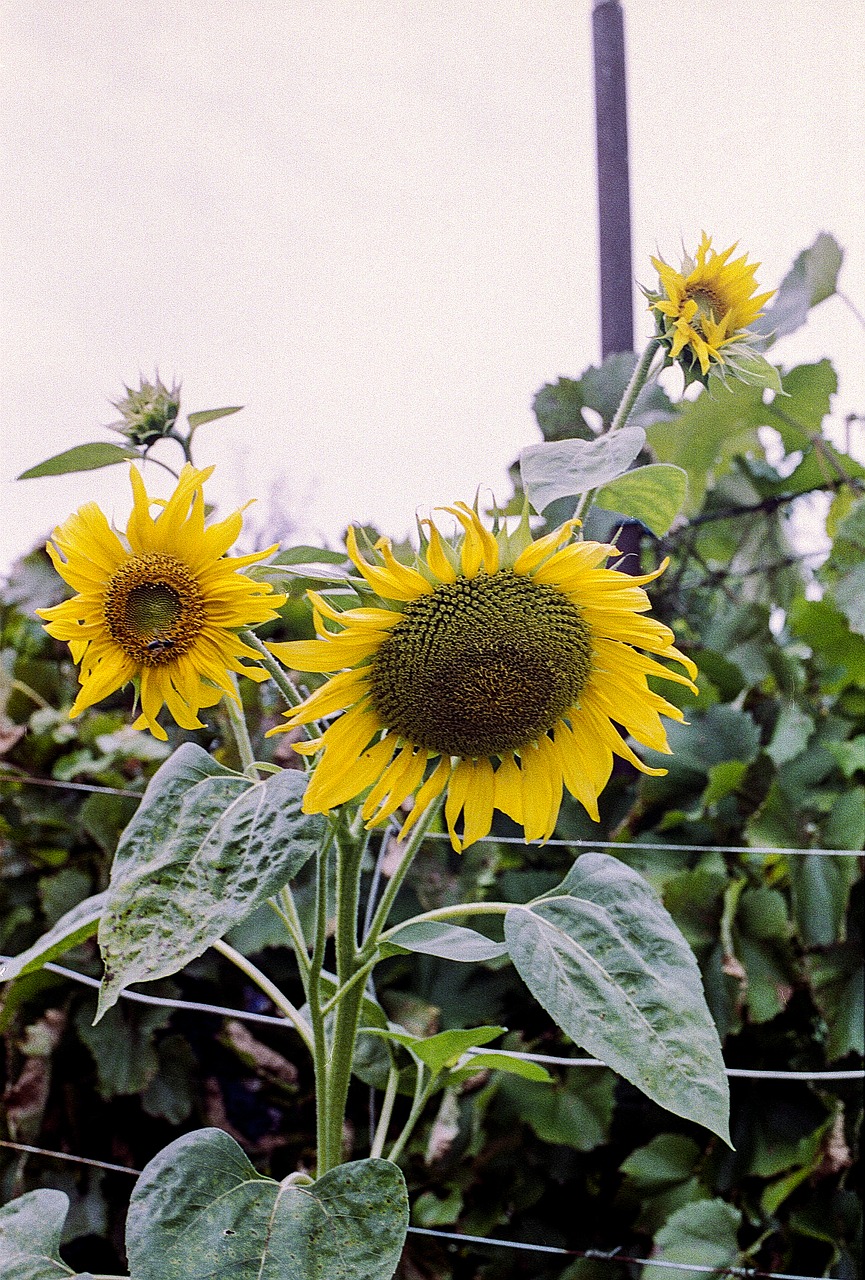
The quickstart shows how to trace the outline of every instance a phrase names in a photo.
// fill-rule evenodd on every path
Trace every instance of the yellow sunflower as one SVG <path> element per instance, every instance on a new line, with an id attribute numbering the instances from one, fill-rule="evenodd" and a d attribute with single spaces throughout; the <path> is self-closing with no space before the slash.
<path id="1" fill-rule="evenodd" d="M 172 496 L 165 502 L 149 498 L 137 468 L 130 471 L 134 502 L 124 537 L 115 532 L 96 503 L 87 503 L 55 530 L 47 549 L 59 575 L 80 593 L 59 605 L 38 611 L 50 635 L 68 643 L 75 662 L 80 664 L 80 691 L 70 712 L 72 718 L 132 680 L 139 687 L 141 711 L 134 728 L 146 728 L 163 741 L 168 736 L 156 719 L 164 704 L 181 728 L 203 728 L 197 712 L 218 702 L 224 694 L 237 698 L 230 672 L 238 672 L 260 682 L 268 676 L 259 666 L 245 666 L 240 659 L 259 656 L 236 635 L 236 630 L 272 619 L 285 597 L 275 595 L 270 585 L 257 583 L 236 570 L 266 557 L 273 549 L 230 559 L 224 555 L 242 529 L 242 510 L 205 528 L 203 485 L 215 468 L 201 470 L 185 465 Z M 152 517 L 153 504 L 162 508 Z"/>
<path id="2" fill-rule="evenodd" d="M 424 546 L 414 568 L 398 563 L 386 538 L 376 543 L 380 564 L 370 564 L 359 552 L 354 529 L 347 533 L 347 553 L 380 603 L 339 612 L 318 593 L 310 592 L 318 639 L 269 645 L 276 657 L 294 670 L 334 674 L 273 732 L 280 732 L 344 711 L 313 741 L 294 744 L 299 753 L 320 753 L 303 802 L 306 812 L 321 812 L 366 793 L 361 812 L 369 827 L 384 821 L 412 796 L 413 804 L 400 833 L 404 836 L 432 800 L 446 790 L 445 817 L 454 849 L 459 850 L 488 834 L 496 807 L 523 827 L 526 840 L 550 838 L 556 824 L 564 785 L 598 821 L 597 799 L 607 782 L 615 754 L 652 774 L 614 727 L 614 720 L 644 745 L 669 753 L 661 715 L 682 721 L 681 712 L 648 686 L 648 676 L 660 676 L 693 687 L 692 679 L 667 669 L 648 654 L 674 659 L 695 677 L 695 665 L 674 647 L 671 629 L 642 615 L 650 606 L 643 586 L 664 570 L 635 578 L 603 567 L 608 557 L 620 554 L 613 545 L 576 540 L 576 520 L 533 542 L 525 519 L 513 533 L 488 531 L 472 509 L 461 503 L 449 509 L 463 527 L 460 541 L 449 546 L 431 521 L 422 521 Z"/>
<path id="3" fill-rule="evenodd" d="M 742 344 L 749 336 L 749 327 L 762 312 L 762 306 L 774 295 L 771 291 L 754 296 L 757 286 L 755 272 L 760 263 L 747 263 L 747 254 L 730 261 L 737 244 L 718 254 L 711 248 L 711 239 L 704 232 L 695 258 L 685 257 L 679 272 L 659 258 L 652 258 L 663 292 L 645 292 L 672 360 L 683 354 L 691 365 L 698 361 L 702 376 L 708 374 L 711 364 L 725 364 L 723 349 L 735 343 Z"/>

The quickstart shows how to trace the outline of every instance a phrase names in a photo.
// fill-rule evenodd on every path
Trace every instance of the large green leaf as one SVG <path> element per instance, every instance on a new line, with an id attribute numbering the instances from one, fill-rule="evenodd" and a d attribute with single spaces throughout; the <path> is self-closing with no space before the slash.
<path id="1" fill-rule="evenodd" d="M 636 426 L 626 426 L 615 432 L 605 434 L 591 441 L 572 439 L 529 446 L 520 453 L 520 470 L 524 490 L 535 509 L 540 513 L 557 499 L 574 496 L 602 486 L 622 475 L 636 458 L 645 443 L 645 430 Z"/>
<path id="2" fill-rule="evenodd" d="M 513 963 L 534 996 L 572 1040 L 608 1064 L 664 1108 L 707 1127 L 728 1142 L 729 1093 L 717 1032 L 706 1004 L 697 963 L 681 932 L 647 883 L 626 865 L 607 855 L 589 853 L 581 856 L 560 886 L 549 895 L 510 910 L 505 918 L 505 937 Z"/>
<path id="3" fill-rule="evenodd" d="M 93 1280 L 91 1273 L 75 1273 L 60 1259 L 58 1250 L 69 1204 L 68 1197 L 60 1191 L 44 1189 L 27 1193 L 0 1208 L 0 1276 L 5 1280 L 63 1280 L 67 1277 L 77 1276 L 79 1280 Z"/>
<path id="4" fill-rule="evenodd" d="M 416 952 L 464 963 L 472 963 L 494 959 L 507 954 L 507 947 L 502 943 L 497 943 L 475 930 L 438 921 L 416 921 L 396 928 L 389 933 L 387 944 L 409 952 Z"/>
<path id="5" fill-rule="evenodd" d="M 751 327 L 757 332 L 767 335 L 769 342 L 793 332 L 805 323 L 809 310 L 836 292 L 838 276 L 843 258 L 843 252 L 834 237 L 822 231 L 810 247 L 799 254 L 767 310 Z"/>
<path id="6" fill-rule="evenodd" d="M 281 1183 L 259 1175 L 235 1141 L 220 1129 L 205 1129 L 185 1135 L 168 1146 L 145 1168 L 132 1194 L 127 1223 L 127 1252 L 133 1280 L 328 1280 L 390 1280 L 398 1263 L 408 1224 L 408 1202 L 403 1175 L 395 1164 L 377 1158 L 338 1166 L 315 1182 L 292 1175 Z"/>
<path id="7" fill-rule="evenodd" d="M 102 893 L 82 901 L 61 917 L 51 929 L 28 948 L 4 965 L 0 965 L 0 982 L 10 981 L 19 976 L 42 968 L 45 964 L 81 943 L 96 932 L 100 917 L 106 905 L 107 895 Z"/>
<path id="8" fill-rule="evenodd" d="M 106 442 L 95 442 L 74 447 L 50 458 L 22 473 L 17 477 L 19 480 L 98 469 L 141 456 L 139 450 Z"/>
<path id="9" fill-rule="evenodd" d="M 134 817 L 119 844 L 99 933 L 105 971 L 97 1018 L 115 1003 L 121 990 L 132 982 L 167 976 L 187 964 L 287 882 L 320 847 L 326 819 L 300 812 L 306 778 L 297 770 L 285 770 L 260 783 L 224 768 L 195 744 L 184 744 L 155 774 Z"/>
<path id="10" fill-rule="evenodd" d="M 658 463 L 636 468 L 603 486 L 596 495 L 596 505 L 640 521 L 659 537 L 665 535 L 681 509 L 687 492 L 687 472 L 680 467 L 664 463 Z"/>
<path id="11" fill-rule="evenodd" d="M 717 1266 L 722 1273 L 726 1267 L 735 1265 L 741 1260 L 736 1237 L 742 1218 L 740 1211 L 721 1199 L 695 1201 L 676 1210 L 655 1236 L 653 1254 L 658 1261 L 696 1264 L 700 1266 Z M 642 1280 L 669 1280 L 670 1269 L 649 1264 L 642 1270 Z"/>

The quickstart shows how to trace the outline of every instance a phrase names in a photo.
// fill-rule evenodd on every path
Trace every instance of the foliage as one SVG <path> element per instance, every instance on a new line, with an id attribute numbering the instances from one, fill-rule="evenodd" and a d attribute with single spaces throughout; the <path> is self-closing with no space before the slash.
<path id="1" fill-rule="evenodd" d="M 672 967 L 664 1007 L 652 1010 L 648 979 L 633 965 L 634 1040 L 646 1048 L 644 1092 L 606 1068 L 528 1065 L 520 1052 L 572 1056 L 568 1031 L 589 1051 L 611 1052 L 587 1040 L 581 1018 L 603 984 L 584 961 L 587 934 L 609 939 L 611 972 L 627 972 L 635 915 L 657 947 L 680 930 L 692 948 L 728 1066 L 809 1072 L 862 1066 L 862 858 L 865 835 L 865 630 L 862 623 L 865 468 L 826 439 L 835 372 L 823 361 L 782 372 L 783 398 L 739 385 L 674 406 L 656 386 L 636 401 L 631 478 L 662 464 L 689 474 L 684 518 L 646 519 L 643 477 L 630 495 L 600 468 L 583 477 L 616 510 L 641 521 L 636 546 L 649 569 L 665 554 L 673 563 L 653 592 L 654 608 L 699 667 L 698 694 L 678 691 L 688 724 L 672 727 L 666 777 L 639 777 L 625 764 L 615 770 L 595 825 L 575 803 L 563 806 L 559 840 L 613 843 L 573 862 L 574 846 L 510 843 L 515 827 L 498 815 L 492 838 L 457 856 L 434 834 L 422 845 L 396 900 L 376 976 L 376 999 L 364 998 L 346 1135 L 347 1154 L 366 1154 L 370 1081 L 379 1117 L 390 1072 L 398 1123 L 416 1106 L 420 1122 L 399 1153 L 414 1225 L 585 1251 L 622 1247 L 631 1256 L 819 1274 L 853 1274 L 861 1239 L 854 1174 L 862 1107 L 856 1082 L 731 1080 L 733 1151 L 723 1145 L 719 1107 L 705 1082 L 684 1108 L 674 1105 L 683 1060 L 664 1021 L 674 1001 L 694 1010 L 698 971 Z M 279 915 L 263 902 L 290 875 L 304 928 L 312 912 L 312 876 L 303 839 L 278 869 L 259 850 L 241 907 L 223 891 L 251 829 L 247 814 L 262 803 L 274 822 L 291 809 L 301 774 L 289 769 L 253 786 L 242 774 L 229 731 L 173 734 L 169 748 L 131 730 L 123 694 L 69 723 L 75 678 L 60 649 L 38 628 L 31 611 L 58 599 L 40 552 L 20 563 L 4 593 L 0 789 L 0 952 L 21 957 L 0 1016 L 6 1047 L 2 1136 L 145 1170 L 141 1179 L 65 1166 L 0 1147 L 0 1270 L 22 1280 L 133 1267 L 142 1280 L 177 1276 L 166 1195 L 194 1200 L 203 1240 L 278 1216 L 282 1247 L 339 1276 L 340 1234 L 359 1228 L 365 1277 L 392 1274 L 407 1208 L 400 1170 L 380 1158 L 338 1165 L 315 1184 L 294 1171 L 313 1167 L 314 1083 L 302 1045 L 293 1031 L 120 999 L 94 1026 L 95 995 L 42 965 L 51 958 L 94 977 L 100 968 L 92 935 L 104 900 L 125 876 L 137 880 L 140 940 L 119 905 L 106 928 L 118 939 L 119 988 L 157 971 L 148 992 L 262 1013 L 273 1009 L 246 975 L 206 945 L 220 936 L 258 963 L 306 1017 L 301 981 Z M 621 1276 L 618 1265 L 409 1237 L 398 1273 L 402 1280 L 570 1280 Z M 611 421 L 634 363 L 622 356 L 538 394 L 541 433 L 582 467 L 597 442 L 583 407 Z M 796 263 L 775 304 L 779 337 L 834 288 L 831 248 L 823 238 Z M 273 639 L 311 634 L 299 591 L 344 571 L 341 554 L 294 551 L 279 557 L 296 582 Z M 178 909 L 179 965 L 136 969 L 153 896 L 168 888 Z M 281 711 L 271 685 L 243 691 L 257 759 L 283 767 L 292 756 L 283 739 L 262 739 Z M 831 551 L 815 575 L 791 534 L 791 513 L 826 493 Z M 151 843 L 178 770 L 198 772 L 165 864 L 154 865 Z M 470 902 L 517 904 L 505 914 L 411 923 L 413 917 Z M 381 1191 L 382 1217 L 351 1217 L 358 1176 Z M 227 1191 L 218 1210 L 197 1192 L 202 1167 Z M 215 823 L 210 788 L 233 790 L 232 818 Z M 588 534 L 607 537 L 611 517 L 595 509 Z M 385 840 L 384 873 L 393 874 L 395 849 Z M 573 505 L 573 483 L 549 500 Z M 197 870 L 179 893 L 174 872 Z M 566 987 L 552 981 L 558 964 L 571 975 Z M 253 1266 L 270 1266 L 265 1238 Z M 527 491 L 538 481 L 523 456 Z"/>

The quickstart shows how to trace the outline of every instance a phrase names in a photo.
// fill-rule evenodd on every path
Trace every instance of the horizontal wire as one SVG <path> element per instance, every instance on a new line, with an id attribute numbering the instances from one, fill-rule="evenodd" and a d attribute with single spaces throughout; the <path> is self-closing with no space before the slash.
<path id="1" fill-rule="evenodd" d="M 267 1015 L 213 1004 L 167 997 L 157 997 L 126 989 L 120 992 L 120 997 L 134 1002 L 193 1012 L 203 1012 L 238 1020 L 289 1028 L 293 1026 L 289 1019 L 278 1015 Z M 865 1079 L 865 1070 L 816 1071 L 783 1071 L 726 1067 L 727 1076 L 756 1079 L 822 1081 L 857 1079 Z M 597 1059 L 556 1056 L 482 1047 L 465 1051 L 472 1056 L 479 1054 L 493 1054 L 548 1065 L 571 1067 L 606 1067 L 605 1063 Z M 101 986 L 100 980 L 49 961 L 42 968 L 95 989 Z M 7 963 L 13 958 L 0 955 L 0 964 Z"/>
<path id="2" fill-rule="evenodd" d="M 576 838 L 554 838 L 545 842 L 547 847 L 609 848 L 615 850 L 632 850 L 678 852 L 719 852 L 749 854 L 762 856 L 777 855 L 840 857 L 863 857 L 863 851 L 842 849 L 747 846 L 740 845 L 631 842 L 608 841 Z M 102 793 L 141 799 L 143 792 L 90 784 L 68 782 L 21 775 L 0 770 L 0 782 L 8 781 L 28 785 Z M 476 843 L 531 844 L 518 836 L 489 835 L 479 839 Z M 451 840 L 448 832 L 428 832 L 424 839 Z"/>
<path id="3" fill-rule="evenodd" d="M 654 1259 L 637 1258 L 623 1253 L 620 1246 L 608 1251 L 594 1249 L 578 1250 L 458 1233 L 444 1232 L 431 1229 L 408 1226 L 408 1233 L 441 1239 L 454 1244 L 474 1243 L 497 1248 L 554 1254 L 562 1256 L 662 1267 L 676 1270 L 741 1277 L 745 1280 L 822 1280 L 822 1278 L 788 1273 L 770 1272 L 752 1268 L 684 1263 Z M 138 1177 L 142 1171 L 124 1166 L 90 1158 L 0 1139 L 0 1148 L 6 1148 L 49 1158 L 57 1159 Z"/>

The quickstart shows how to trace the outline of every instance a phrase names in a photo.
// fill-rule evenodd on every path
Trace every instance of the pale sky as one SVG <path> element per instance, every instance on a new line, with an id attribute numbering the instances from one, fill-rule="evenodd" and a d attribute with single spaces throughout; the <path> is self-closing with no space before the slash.
<path id="1" fill-rule="evenodd" d="M 2 0 L 2 311 L 0 315 L 0 571 L 85 500 L 95 499 L 123 525 L 130 505 L 126 468 L 16 483 L 18 472 L 76 443 L 120 438 L 100 428 L 117 417 L 110 403 L 143 374 L 182 379 L 184 411 L 244 403 L 244 412 L 200 431 L 197 464 L 218 463 L 208 494 L 224 512 L 257 495 L 261 520 L 275 492 L 305 539 L 335 541 L 349 520 L 373 521 L 395 537 L 410 531 L 416 510 L 472 497 L 479 485 L 508 496 L 507 465 L 539 436 L 529 406 L 542 383 L 579 373 L 599 356 L 591 0 L 188 0 L 176 6 L 149 0 Z M 865 29 L 860 0 L 684 1 L 671 5 L 626 0 L 635 275 L 653 285 L 650 253 L 675 261 L 706 229 L 720 249 L 735 241 L 758 262 L 760 286 L 771 289 L 821 229 L 833 233 L 846 250 L 841 287 L 865 313 Z M 821 306 L 807 330 L 777 344 L 773 358 L 787 365 L 831 355 L 842 379 L 834 417 L 865 410 L 865 331 L 847 307 L 834 298 Z M 642 344 L 651 326 L 639 303 L 637 331 Z M 165 492 L 165 474 L 148 467 L 153 491 Z"/>

